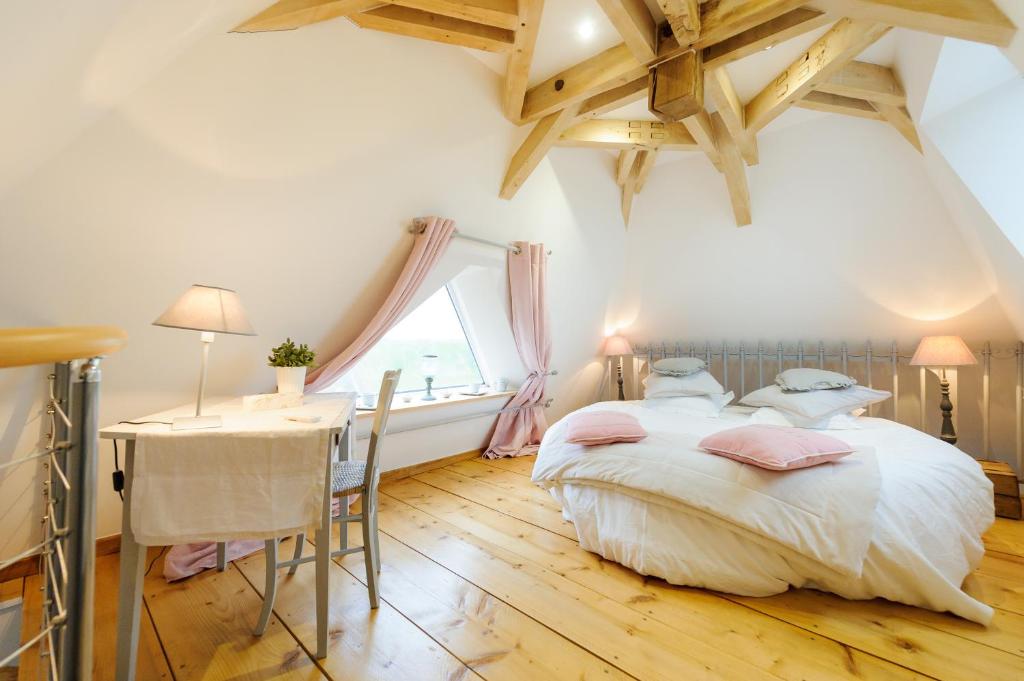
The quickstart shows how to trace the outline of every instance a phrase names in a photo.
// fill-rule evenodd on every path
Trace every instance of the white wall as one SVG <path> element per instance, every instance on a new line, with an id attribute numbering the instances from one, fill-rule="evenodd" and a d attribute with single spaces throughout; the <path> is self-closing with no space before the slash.
<path id="1" fill-rule="evenodd" d="M 128 349 L 104 363 L 103 424 L 193 400 L 199 345 L 193 333 L 152 327 L 150 323 L 189 283 L 208 283 L 237 288 L 259 335 L 254 338 L 220 336 L 212 349 L 209 394 L 226 395 L 272 390 L 274 374 L 263 364 L 267 349 L 288 335 L 330 354 L 351 340 L 385 294 L 409 250 L 408 219 L 429 213 L 451 216 L 468 232 L 490 239 L 543 241 L 552 251 L 549 284 L 554 339 L 553 418 L 592 399 L 601 368 L 594 358 L 604 329 L 604 304 L 620 273 L 624 238 L 614 191 L 590 192 L 591 186 L 609 181 L 604 168 L 571 151 L 555 151 L 510 203 L 496 198 L 508 156 L 525 134 L 506 123 L 498 111 L 498 76 L 458 49 L 356 29 L 344 22 L 328 22 L 296 32 L 255 35 L 216 35 L 202 41 L 11 191 L 0 207 L 0 326 L 111 323 L 123 326 L 131 337 Z M 0 378 L 0 461 L 25 453 L 42 431 L 39 406 L 44 369 L 4 371 Z M 34 470 L 0 478 L 0 556 L 27 546 L 38 526 L 38 480 Z M 459 452 L 468 441 L 482 445 L 491 421 L 484 419 L 433 431 L 429 439 L 404 436 L 390 444 L 388 466 L 405 465 L 426 451 L 437 456 L 442 442 Z M 119 505 L 109 487 L 110 449 L 104 446 L 101 476 L 100 535 L 117 532 Z"/>
<path id="2" fill-rule="evenodd" d="M 871 338 L 914 343 L 924 334 L 947 329 L 970 338 L 1013 336 L 994 294 L 994 287 L 972 257 L 924 171 L 920 156 L 894 130 L 877 122 L 830 115 L 760 138 L 761 164 L 748 169 L 754 225 L 737 229 L 730 209 L 723 178 L 699 155 L 658 167 L 635 202 L 628 240 L 627 292 L 617 311 L 632 337 L 791 338 Z"/>

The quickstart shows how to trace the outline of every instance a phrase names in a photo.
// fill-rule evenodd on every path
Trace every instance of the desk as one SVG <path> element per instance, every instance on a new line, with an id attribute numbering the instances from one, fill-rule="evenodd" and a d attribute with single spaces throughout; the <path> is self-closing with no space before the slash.
<path id="1" fill-rule="evenodd" d="M 134 681 L 136 667 L 146 551 L 146 547 L 137 542 L 131 526 L 131 501 L 136 437 L 143 432 L 169 432 L 170 425 L 121 423 L 100 430 L 101 439 L 124 440 L 126 444 L 123 466 L 125 481 L 122 516 L 116 672 L 116 681 Z M 338 393 L 326 395 L 309 395 L 304 398 L 304 405 L 315 405 L 318 411 L 328 408 L 334 419 L 317 425 L 329 431 L 327 465 L 325 472 L 324 503 L 316 539 L 318 545 L 331 546 L 331 469 L 335 451 L 341 460 L 348 460 L 354 451 L 355 394 Z M 318 552 L 316 561 L 317 601 L 317 658 L 326 657 L 328 622 L 329 551 Z M 231 416 L 233 420 L 244 419 L 243 401 L 239 398 L 204 409 L 204 413 Z M 170 422 L 173 417 L 194 415 L 194 404 L 136 418 L 131 421 L 159 421 Z M 273 412 L 256 412 L 261 419 Z M 288 413 L 299 411 L 291 408 Z"/>

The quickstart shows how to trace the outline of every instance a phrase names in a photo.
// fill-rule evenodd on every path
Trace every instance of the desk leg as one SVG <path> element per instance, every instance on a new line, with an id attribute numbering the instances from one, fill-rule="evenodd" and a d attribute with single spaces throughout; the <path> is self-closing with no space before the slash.
<path id="1" fill-rule="evenodd" d="M 122 530 L 120 548 L 120 574 L 117 630 L 116 681 L 134 681 L 136 669 L 145 562 L 146 548 L 137 543 L 131 528 L 131 496 L 133 476 L 135 445 L 134 439 L 126 442 L 125 467 L 125 483 L 122 516 Z"/>
<path id="2" fill-rule="evenodd" d="M 320 527 L 316 532 L 315 562 L 316 580 L 315 594 L 316 598 L 317 646 L 315 658 L 320 659 L 327 657 L 329 622 L 329 574 L 332 548 L 331 543 L 331 532 L 333 523 L 331 514 L 332 498 L 333 438 L 328 440 L 327 463 L 325 480 L 324 501 L 322 508 Z"/>
<path id="3" fill-rule="evenodd" d="M 339 461 L 350 461 L 354 453 L 354 432 L 355 434 L 354 419 L 349 421 L 344 430 L 340 435 L 339 446 Z M 343 522 L 339 524 L 339 547 L 342 551 L 348 548 L 348 523 Z M 339 498 L 340 514 L 343 516 L 350 514 L 350 495 L 343 498 Z"/>

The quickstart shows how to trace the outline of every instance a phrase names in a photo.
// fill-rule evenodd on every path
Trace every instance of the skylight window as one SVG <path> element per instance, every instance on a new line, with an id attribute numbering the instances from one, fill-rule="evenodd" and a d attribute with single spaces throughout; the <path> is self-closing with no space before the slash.
<path id="1" fill-rule="evenodd" d="M 438 369 L 433 385 L 435 391 L 483 382 L 481 372 L 449 287 L 445 285 L 419 305 L 385 335 L 356 365 L 349 373 L 327 390 L 332 391 L 355 391 L 361 394 L 377 392 L 383 374 L 387 369 L 402 369 L 398 392 L 416 392 L 425 390 L 425 379 L 421 367 L 423 354 L 437 355 Z"/>

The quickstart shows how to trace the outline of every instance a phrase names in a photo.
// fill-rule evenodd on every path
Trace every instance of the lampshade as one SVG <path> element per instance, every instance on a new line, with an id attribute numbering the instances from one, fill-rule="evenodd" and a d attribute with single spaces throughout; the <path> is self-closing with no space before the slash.
<path id="1" fill-rule="evenodd" d="M 973 354 L 959 336 L 931 336 L 923 338 L 910 362 L 911 365 L 944 367 L 949 366 L 973 365 L 977 363 Z"/>
<path id="2" fill-rule="evenodd" d="M 627 339 L 619 335 L 615 335 L 607 338 L 604 347 L 604 356 L 632 355 L 633 351 L 630 344 Z"/>
<path id="3" fill-rule="evenodd" d="M 202 285 L 193 285 L 161 315 L 153 323 L 154 325 L 200 331 L 252 336 L 256 335 L 247 317 L 236 292 L 232 290 L 218 287 Z"/>

